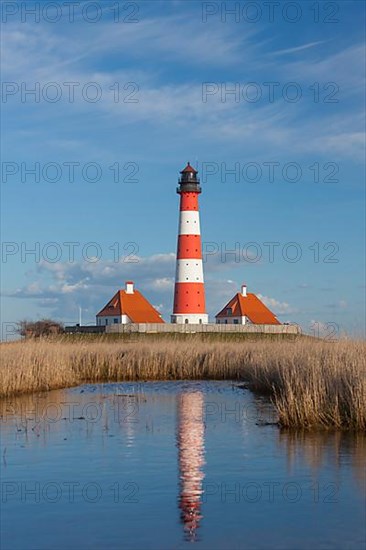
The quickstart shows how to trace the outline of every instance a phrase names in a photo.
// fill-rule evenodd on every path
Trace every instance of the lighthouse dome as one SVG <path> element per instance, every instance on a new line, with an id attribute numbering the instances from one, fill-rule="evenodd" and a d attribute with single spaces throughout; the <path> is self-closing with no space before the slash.
<path id="1" fill-rule="evenodd" d="M 193 173 L 195 174 L 199 172 L 193 168 L 190 164 L 190 162 L 188 162 L 186 167 L 180 172 L 181 174 L 188 173 Z"/>
<path id="2" fill-rule="evenodd" d="M 190 164 L 189 162 L 188 162 L 186 167 L 180 172 L 181 176 L 180 181 L 179 183 L 184 184 L 199 184 L 199 180 L 197 176 L 198 171 L 193 168 Z"/>

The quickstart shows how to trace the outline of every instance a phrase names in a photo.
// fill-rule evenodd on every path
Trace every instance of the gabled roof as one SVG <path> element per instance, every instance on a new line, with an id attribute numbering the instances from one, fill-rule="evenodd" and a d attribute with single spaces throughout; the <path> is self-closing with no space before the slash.
<path id="1" fill-rule="evenodd" d="M 140 292 L 136 290 L 132 293 L 128 293 L 124 290 L 119 290 L 100 312 L 97 315 L 97 317 L 113 316 L 127 315 L 132 323 L 165 323 L 158 312 Z"/>
<path id="2" fill-rule="evenodd" d="M 189 172 L 191 172 L 195 174 L 199 173 L 196 171 L 198 170 L 196 170 L 191 166 L 189 162 L 188 162 L 187 166 L 180 172 L 181 174 Z"/>
<path id="3" fill-rule="evenodd" d="M 249 293 L 244 297 L 241 293 L 237 293 L 216 316 L 216 318 L 229 317 L 226 310 L 231 308 L 232 312 L 232 317 L 239 316 L 246 316 L 254 324 L 281 324 L 274 315 L 255 294 Z"/>

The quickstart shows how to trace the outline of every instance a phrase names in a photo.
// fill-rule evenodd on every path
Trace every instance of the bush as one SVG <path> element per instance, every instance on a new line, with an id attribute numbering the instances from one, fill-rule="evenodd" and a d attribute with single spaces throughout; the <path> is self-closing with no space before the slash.
<path id="1" fill-rule="evenodd" d="M 42 320 L 33 322 L 24 320 L 18 323 L 18 332 L 22 337 L 27 338 L 36 338 L 45 337 L 62 333 L 64 330 L 63 324 L 58 322 L 51 319 L 42 319 Z"/>

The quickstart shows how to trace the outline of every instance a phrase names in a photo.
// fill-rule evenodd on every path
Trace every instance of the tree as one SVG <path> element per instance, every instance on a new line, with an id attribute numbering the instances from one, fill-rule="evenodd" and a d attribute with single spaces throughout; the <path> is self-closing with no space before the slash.
<path id="1" fill-rule="evenodd" d="M 17 323 L 18 327 L 17 330 L 19 334 L 23 337 L 28 338 L 37 338 L 49 336 L 59 334 L 63 332 L 64 328 L 63 324 L 58 322 L 51 319 L 42 319 L 38 321 L 31 321 L 23 320 Z"/>

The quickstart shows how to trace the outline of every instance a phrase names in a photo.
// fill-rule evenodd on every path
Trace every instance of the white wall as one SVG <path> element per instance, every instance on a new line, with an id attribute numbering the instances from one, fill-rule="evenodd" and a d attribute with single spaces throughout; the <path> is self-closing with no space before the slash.
<path id="1" fill-rule="evenodd" d="M 208 322 L 208 315 L 203 313 L 201 314 L 175 314 L 171 315 L 171 321 L 172 323 L 181 324 L 186 324 L 186 319 L 188 319 L 188 323 L 191 324 L 207 324 Z"/>
<path id="2" fill-rule="evenodd" d="M 117 316 L 105 316 L 97 317 L 96 320 L 98 326 L 105 326 L 105 325 L 109 326 L 115 324 L 126 324 L 131 322 L 131 321 L 127 315 L 123 315 L 121 316 L 115 315 Z M 114 323 L 114 319 L 118 319 L 118 323 Z"/>
<path id="3" fill-rule="evenodd" d="M 244 316 L 234 317 L 236 316 L 229 316 L 225 317 L 221 317 L 216 319 L 216 323 L 219 324 L 235 324 L 245 325 L 246 323 L 246 317 Z M 235 319 L 238 322 L 236 323 L 234 322 Z"/>

